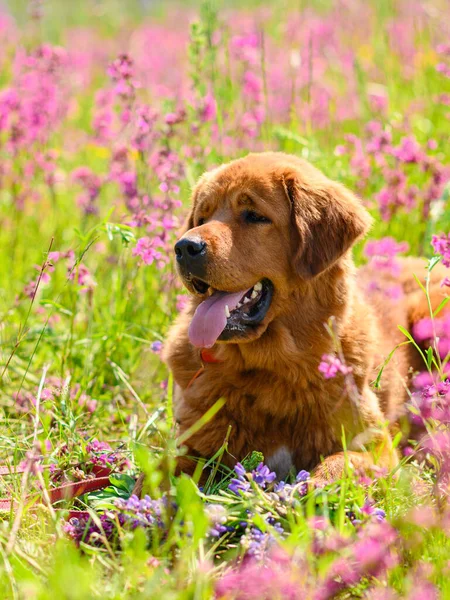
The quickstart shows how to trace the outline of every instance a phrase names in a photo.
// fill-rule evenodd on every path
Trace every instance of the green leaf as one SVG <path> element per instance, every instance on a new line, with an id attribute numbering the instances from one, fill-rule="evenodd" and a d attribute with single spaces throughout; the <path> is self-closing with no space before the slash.
<path id="1" fill-rule="evenodd" d="M 131 494 L 135 484 L 135 479 L 127 474 L 120 473 L 118 474 L 112 474 L 109 478 L 112 486 L 126 491 Z"/>
<path id="2" fill-rule="evenodd" d="M 123 244 L 123 245 L 128 246 L 132 242 L 136 241 L 136 238 L 132 228 L 126 225 L 113 223 L 105 223 L 105 230 L 109 239 L 112 241 L 115 236 L 119 237 Z"/>
<path id="3" fill-rule="evenodd" d="M 399 431 L 394 438 L 392 444 L 393 449 L 397 448 L 401 440 L 402 440 L 403 434 L 401 431 Z"/>
<path id="4" fill-rule="evenodd" d="M 398 324 L 398 329 L 403 333 L 419 352 L 425 364 L 428 366 L 427 360 L 424 353 L 420 347 L 418 345 L 410 333 L 403 327 L 399 325 Z"/>
<path id="5" fill-rule="evenodd" d="M 430 273 L 434 267 L 441 261 L 441 256 L 439 255 L 432 257 L 429 261 L 427 268 Z"/>
<path id="6" fill-rule="evenodd" d="M 399 344 L 391 351 L 379 369 L 376 379 L 370 384 L 377 389 L 380 387 L 380 383 L 383 372 L 386 366 L 387 366 L 395 352 L 400 347 L 408 344 L 412 342 L 408 341 L 407 341 Z"/>
<path id="7" fill-rule="evenodd" d="M 422 290 L 425 294 L 427 293 L 425 288 L 424 286 L 419 279 L 415 273 L 413 273 L 413 276 L 416 281 Z"/>
<path id="8" fill-rule="evenodd" d="M 433 317 L 436 317 L 439 313 L 446 305 L 449 301 L 450 299 L 450 297 L 445 297 L 438 306 L 433 313 Z"/>
<path id="9" fill-rule="evenodd" d="M 57 312 L 63 314 L 67 316 L 72 316 L 73 312 L 65 307 L 58 303 L 48 299 L 44 299 L 38 303 L 42 306 L 46 306 L 54 308 Z"/>
<path id="10" fill-rule="evenodd" d="M 427 365 L 428 369 L 430 369 L 433 361 L 433 351 L 432 347 L 429 347 L 426 352 L 427 360 Z"/>

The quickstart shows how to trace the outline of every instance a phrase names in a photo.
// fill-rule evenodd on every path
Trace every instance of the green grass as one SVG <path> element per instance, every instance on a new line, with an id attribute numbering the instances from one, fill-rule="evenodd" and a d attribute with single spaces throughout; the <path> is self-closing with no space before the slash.
<path id="1" fill-rule="evenodd" d="M 404 597 L 428 580 L 450 599 L 447 490 L 436 493 L 436 464 L 407 459 L 396 478 L 389 473 L 364 488 L 350 472 L 339 484 L 323 492 L 312 492 L 292 506 L 278 504 L 256 486 L 240 499 L 226 490 L 230 474 L 224 473 L 202 491 L 186 476 L 174 478 L 175 435 L 172 405 L 174 382 L 151 343 L 162 340 L 177 313 L 177 295 L 184 293 L 175 279 L 171 261 L 161 270 L 155 265 L 143 266 L 132 252 L 138 238 L 153 234 L 130 224 L 123 192 L 115 181 L 104 182 L 96 200 L 97 214 L 85 214 L 76 202 L 82 188 L 71 177 L 73 169 L 85 165 L 106 181 L 117 142 L 130 147 L 129 130 L 105 144 L 94 141 L 92 121 L 96 91 L 113 89 L 105 73 L 105 65 L 123 51 L 133 50 L 138 30 L 158 22 L 168 33 L 180 30 L 187 40 L 180 64 L 163 63 L 165 71 L 181 72 L 188 90 L 169 98 L 153 84 L 138 90 L 136 99 L 159 111 L 157 149 L 168 149 L 176 154 L 185 172 L 177 180 L 182 206 L 173 211 L 181 222 L 191 188 L 202 171 L 253 149 L 276 149 L 305 156 L 330 176 L 357 190 L 376 218 L 370 237 L 408 240 L 411 254 L 433 255 L 429 241 L 433 232 L 449 231 L 448 191 L 442 192 L 442 211 L 425 221 L 421 210 L 430 175 L 414 164 L 401 166 L 409 184 L 418 186 L 418 202 L 413 210 L 399 210 L 388 220 L 381 220 L 375 198 L 386 182 L 383 169 L 371 158 L 370 174 L 361 188 L 361 179 L 351 167 L 351 151 L 338 157 L 335 146 L 345 144 L 347 134 L 361 138 L 367 157 L 365 125 L 379 119 L 398 145 L 403 136 L 414 135 L 423 150 L 441 164 L 449 167 L 449 107 L 435 100 L 439 94 L 450 93 L 449 80 L 435 71 L 439 59 L 434 49 L 443 37 L 441 4 L 433 1 L 433 17 L 419 16 L 410 20 L 399 2 L 360 3 L 361 29 L 343 17 L 329 18 L 333 2 L 193 3 L 178 9 L 176 20 L 170 7 L 157 2 L 150 10 L 141 3 L 44 2 L 43 21 L 33 25 L 26 14 L 25 1 L 9 6 L 21 29 L 0 51 L 0 81 L 4 88 L 14 83 L 13 58 L 20 41 L 29 50 L 41 42 L 67 44 L 70 52 L 85 50 L 89 58 L 87 83 L 74 83 L 66 71 L 61 87 L 72 101 L 60 123 L 54 123 L 43 143 L 33 143 L 15 153 L 7 145 L 8 132 L 0 130 L 0 454 L 2 463 L 19 464 L 30 452 L 41 454 L 41 464 L 59 467 L 73 480 L 76 466 L 88 474 L 93 466 L 87 446 L 94 438 L 108 442 L 128 463 L 121 469 L 131 477 L 143 470 L 148 474 L 152 499 L 168 492 L 176 504 L 163 513 L 164 533 L 120 527 L 115 539 L 106 542 L 101 533 L 98 546 L 82 543 L 79 549 L 63 530 L 68 508 L 90 510 L 93 519 L 112 506 L 112 499 L 130 494 L 132 479 L 118 478 L 107 492 L 52 506 L 29 507 L 27 497 L 41 483 L 53 486 L 48 469 L 24 482 L 19 476 L 0 479 L 0 497 L 11 496 L 19 505 L 0 522 L 0 593 L 3 598 L 212 598 L 215 582 L 245 551 L 238 523 L 244 520 L 279 537 L 265 517 L 272 514 L 287 532 L 280 544 L 290 555 L 303 562 L 298 571 L 306 599 L 324 582 L 329 568 L 338 557 L 350 554 L 358 534 L 350 514 L 367 523 L 361 509 L 369 496 L 398 533 L 393 551 L 399 562 L 387 569 L 387 584 Z M 229 42 L 235 33 L 246 29 L 245 15 L 269 14 L 260 27 L 269 50 L 285 57 L 298 46 L 305 49 L 298 40 L 294 49 L 283 27 L 294 17 L 311 25 L 310 14 L 332 28 L 340 46 L 348 49 L 353 67 L 347 73 L 328 47 L 323 75 L 309 83 L 314 89 L 326 81 L 332 96 L 326 122 L 319 124 L 307 116 L 308 84 L 297 90 L 302 109 L 293 104 L 283 117 L 272 111 L 255 137 L 245 134 L 239 120 L 254 105 L 243 96 L 242 75 L 248 67 L 261 77 L 271 70 L 270 55 L 259 54 L 251 68 L 235 57 Z M 158 176 L 147 162 L 150 156 L 129 150 L 129 169 L 137 171 L 139 196 L 161 197 Z M 24 294 L 24 286 L 37 277 L 49 251 L 74 252 L 75 266 L 63 259 L 56 263 L 49 283 L 41 283 L 34 299 Z M 310 519 L 322 514 L 330 523 L 326 536 L 338 535 L 349 542 L 341 548 L 314 554 L 315 535 Z M 235 528 L 220 540 L 210 538 L 205 504 L 220 503 Z M 407 60 L 395 48 L 386 30 L 392 21 L 406 24 L 416 54 Z M 55 151 L 56 184 L 50 187 L 38 166 L 31 175 L 28 167 L 47 149 Z M 210 122 L 201 122 L 196 102 L 211 89 L 217 101 L 217 135 Z M 340 598 L 366 597 L 385 578 L 364 578 L 340 592 Z M 372 109 L 367 97 L 373 83 L 383 86 L 390 104 L 382 115 Z M 70 41 L 70 32 L 81 26 L 92 32 L 94 52 Z M 161 116 L 183 105 L 187 117 L 169 134 Z M 415 524 L 410 511 L 414 506 L 429 506 L 435 520 L 430 524 Z M 76 283 L 80 265 L 86 265 L 96 283 L 87 291 Z M 343 97 L 359 109 L 342 119 L 336 106 Z M 279 65 L 285 82 L 293 73 L 284 63 Z M 359 264 L 363 261 L 362 243 L 354 253 Z M 427 141 L 436 139 L 437 149 L 427 150 Z M 167 253 L 175 234 L 171 232 L 164 253 Z M 189 34 L 189 20 L 199 23 Z M 162 62 L 166 49 L 160 37 Z M 89 413 L 88 402 L 95 401 L 95 409 Z M 73 66 L 72 75 L 86 67 Z"/>

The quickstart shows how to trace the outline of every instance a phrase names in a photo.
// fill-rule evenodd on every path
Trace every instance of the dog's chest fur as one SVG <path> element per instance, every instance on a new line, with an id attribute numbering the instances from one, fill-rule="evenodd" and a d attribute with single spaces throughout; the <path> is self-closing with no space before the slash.
<path id="1" fill-rule="evenodd" d="M 312 378 L 310 373 L 293 384 L 281 376 L 262 370 L 244 371 L 240 373 L 233 371 L 227 379 L 227 365 L 211 365 L 179 398 L 176 404 L 176 413 L 182 423 L 193 408 L 198 406 L 200 397 L 208 400 L 202 406 L 209 407 L 220 398 L 225 398 L 226 402 L 216 419 L 215 435 L 204 436 L 202 440 L 209 439 L 211 446 L 206 454 L 211 456 L 219 449 L 225 439 L 229 425 L 232 431 L 229 441 L 230 464 L 242 459 L 254 450 L 261 451 L 270 467 L 282 478 L 291 470 L 310 469 L 318 463 L 322 457 L 341 449 L 341 424 L 352 419 L 349 401 L 342 396 L 342 382 L 326 382 L 320 377 Z M 347 431 L 360 431 L 356 420 L 354 426 L 346 427 Z"/>

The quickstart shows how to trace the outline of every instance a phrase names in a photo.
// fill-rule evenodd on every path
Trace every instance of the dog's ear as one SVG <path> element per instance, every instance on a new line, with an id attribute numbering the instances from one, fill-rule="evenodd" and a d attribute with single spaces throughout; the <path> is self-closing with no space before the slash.
<path id="1" fill-rule="evenodd" d="M 311 279 L 331 266 L 361 237 L 368 231 L 372 222 L 372 218 L 359 201 L 356 196 L 339 183 L 333 182 L 324 177 L 318 177 L 317 182 L 306 184 L 294 171 L 283 176 L 283 186 L 291 204 L 291 212 L 294 223 L 294 231 L 296 236 L 294 261 L 295 267 L 300 276 L 306 279 Z"/>

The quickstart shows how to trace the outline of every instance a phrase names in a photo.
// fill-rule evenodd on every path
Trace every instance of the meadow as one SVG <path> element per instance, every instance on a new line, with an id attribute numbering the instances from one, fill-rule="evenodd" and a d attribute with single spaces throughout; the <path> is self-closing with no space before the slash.
<path id="1" fill-rule="evenodd" d="M 215 476 L 200 488 L 188 476 L 174 477 L 176 438 L 172 408 L 173 382 L 160 356 L 166 330 L 186 301 L 186 293 L 176 278 L 171 250 L 197 178 L 206 170 L 251 151 L 281 150 L 302 156 L 358 193 L 376 220 L 369 237 L 354 250 L 358 265 L 368 261 L 395 276 L 397 255 L 426 256 L 429 270 L 440 261 L 449 268 L 442 290 L 450 287 L 450 6 L 445 0 L 321 0 L 154 2 L 15 0 L 0 5 L 0 464 L 0 498 L 9 499 L 0 513 L 0 597 L 5 598 L 113 598 L 281 600 L 350 598 L 431 600 L 450 597 L 450 383 L 447 378 L 450 351 L 450 322 L 443 305 L 404 337 L 424 341 L 423 370 L 413 376 L 408 403 L 409 422 L 422 433 L 401 445 L 401 466 L 392 473 L 379 470 L 373 478 L 350 470 L 342 480 L 322 490 L 310 490 L 306 471 L 284 484 L 276 483 L 257 449 L 231 474 L 223 470 L 216 456 Z M 87 481 L 99 472 L 111 473 L 109 487 L 52 504 L 51 490 L 65 483 Z M 151 493 L 141 500 L 131 496 L 135 475 L 146 471 Z M 386 292 L 397 299 L 402 292 L 395 285 Z"/>

